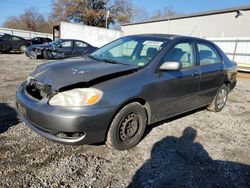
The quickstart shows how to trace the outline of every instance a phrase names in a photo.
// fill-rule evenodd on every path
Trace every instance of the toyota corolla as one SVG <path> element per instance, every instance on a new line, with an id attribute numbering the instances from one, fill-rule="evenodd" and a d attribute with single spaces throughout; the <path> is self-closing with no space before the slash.
<path id="1" fill-rule="evenodd" d="M 105 141 L 108 145 L 120 150 L 126 150 L 136 145 L 141 139 L 147 125 L 163 120 L 194 109 L 206 106 L 211 111 L 218 112 L 222 110 L 226 103 L 229 92 L 235 87 L 236 83 L 237 66 L 235 62 L 230 61 L 220 48 L 211 42 L 203 39 L 183 36 L 152 34 L 123 37 L 106 45 L 89 55 L 82 58 L 51 62 L 38 66 L 18 88 L 16 94 L 18 109 L 23 121 L 33 130 L 46 138 L 59 142 L 69 144 L 91 144 Z"/>

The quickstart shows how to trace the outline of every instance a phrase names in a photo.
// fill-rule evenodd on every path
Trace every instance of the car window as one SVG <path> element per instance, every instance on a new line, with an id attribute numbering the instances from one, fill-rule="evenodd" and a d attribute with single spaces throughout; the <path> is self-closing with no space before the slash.
<path id="1" fill-rule="evenodd" d="M 107 52 L 109 53 L 113 56 L 111 57 L 118 57 L 127 56 L 131 56 L 135 48 L 138 43 L 137 41 L 133 40 L 126 42 L 122 44 L 118 45 Z"/>
<path id="2" fill-rule="evenodd" d="M 12 40 L 16 41 L 21 40 L 20 38 L 13 36 L 12 35 Z"/>
<path id="3" fill-rule="evenodd" d="M 197 44 L 199 57 L 200 65 L 204 65 L 220 63 L 221 61 L 221 60 L 218 54 L 214 48 L 206 44 L 198 44 L 200 43 Z"/>
<path id="4" fill-rule="evenodd" d="M 74 44 L 75 47 L 87 47 L 87 44 L 83 42 L 79 41 L 75 41 Z"/>
<path id="5" fill-rule="evenodd" d="M 72 45 L 71 41 L 65 41 L 59 44 L 63 47 L 71 47 Z"/>
<path id="6" fill-rule="evenodd" d="M 160 49 L 161 45 L 155 44 L 151 43 L 153 44 L 144 44 L 144 45 L 141 51 L 140 55 L 141 57 L 146 56 L 147 56 L 147 52 L 151 50 L 154 51 L 152 50 L 157 51 Z"/>
<path id="7" fill-rule="evenodd" d="M 11 36 L 6 34 L 5 34 L 3 35 L 2 35 L 1 39 L 4 40 L 11 40 Z"/>
<path id="8" fill-rule="evenodd" d="M 180 62 L 182 64 L 182 68 L 186 68 L 193 67 L 195 64 L 193 49 L 192 44 L 190 43 L 180 43 L 176 45 L 169 51 L 164 59 L 164 62 L 172 62 L 172 61 L 176 62 Z"/>

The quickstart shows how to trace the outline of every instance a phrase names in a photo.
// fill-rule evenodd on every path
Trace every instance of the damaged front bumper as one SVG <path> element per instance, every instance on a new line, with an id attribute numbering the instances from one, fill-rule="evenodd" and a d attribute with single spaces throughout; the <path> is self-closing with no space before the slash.
<path id="1" fill-rule="evenodd" d="M 41 56 L 42 56 L 42 52 L 40 51 L 36 51 L 32 49 L 28 48 L 25 52 L 26 56 L 30 58 L 31 59 L 36 59 Z"/>
<path id="2" fill-rule="evenodd" d="M 105 141 L 108 128 L 114 113 L 115 108 L 100 108 L 96 109 L 89 107 L 62 107 L 50 106 L 48 103 L 48 99 L 46 98 L 39 100 L 31 96 L 26 90 L 24 82 L 18 89 L 16 94 L 16 98 L 17 108 L 22 120 L 26 123 L 26 125 L 36 132 L 42 136 L 54 141 L 67 144 L 89 144 L 101 142 Z"/>

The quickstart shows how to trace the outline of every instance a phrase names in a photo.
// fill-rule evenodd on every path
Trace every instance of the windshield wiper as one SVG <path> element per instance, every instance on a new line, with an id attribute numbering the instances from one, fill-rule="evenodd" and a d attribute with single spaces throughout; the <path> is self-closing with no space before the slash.
<path id="1" fill-rule="evenodd" d="M 113 59 L 107 58 L 98 58 L 98 57 L 91 55 L 89 55 L 87 56 L 95 60 L 100 61 L 101 61 L 114 64 L 117 64 L 130 65 L 128 64 L 117 61 Z"/>
<path id="2" fill-rule="evenodd" d="M 87 55 L 87 57 L 91 57 L 90 58 L 98 61 L 102 61 L 102 59 L 96 57 L 91 55 Z"/>
<path id="3" fill-rule="evenodd" d="M 99 59 L 105 62 L 116 64 L 120 64 L 121 63 L 112 59 L 108 59 L 104 58 L 105 59 Z"/>
<path id="4" fill-rule="evenodd" d="M 113 59 L 109 59 L 103 58 L 105 59 L 99 59 L 101 60 L 108 63 L 117 64 L 130 65 L 128 64 L 117 61 Z"/>

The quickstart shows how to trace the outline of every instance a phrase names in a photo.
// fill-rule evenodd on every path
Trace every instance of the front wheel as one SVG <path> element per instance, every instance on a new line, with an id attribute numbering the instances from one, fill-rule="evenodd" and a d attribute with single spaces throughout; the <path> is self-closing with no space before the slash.
<path id="1" fill-rule="evenodd" d="M 223 84 L 218 91 L 211 104 L 208 106 L 208 110 L 215 112 L 220 112 L 224 107 L 226 103 L 228 96 L 229 91 L 228 87 L 224 84 Z"/>
<path id="2" fill-rule="evenodd" d="M 49 50 L 44 50 L 43 53 L 43 57 L 46 59 L 53 59 L 53 55 L 51 51 Z"/>
<path id="3" fill-rule="evenodd" d="M 116 115 L 111 124 L 108 134 L 106 144 L 118 150 L 126 150 L 131 148 L 135 146 L 141 139 L 144 133 L 147 123 L 147 115 L 145 110 L 142 105 L 136 102 L 134 102 L 127 105 L 120 110 Z"/>

